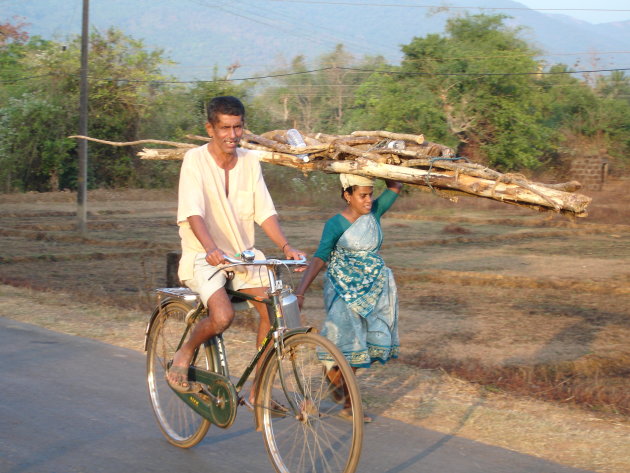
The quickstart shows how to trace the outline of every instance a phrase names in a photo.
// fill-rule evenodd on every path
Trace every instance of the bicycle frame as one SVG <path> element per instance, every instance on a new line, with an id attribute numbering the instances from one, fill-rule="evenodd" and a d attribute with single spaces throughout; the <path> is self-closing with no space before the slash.
<path id="1" fill-rule="evenodd" d="M 270 317 L 271 327 L 253 356 L 238 379 L 229 375 L 227 353 L 222 335 L 211 337 L 202 344 L 189 364 L 187 373 L 189 381 L 197 384 L 191 392 L 181 392 L 168 382 L 168 373 L 175 354 L 189 337 L 200 318 L 207 316 L 204 305 L 196 293 L 184 287 L 158 289 L 159 302 L 147 329 L 147 381 L 151 403 L 159 428 L 170 443 L 182 448 L 190 448 L 202 440 L 211 425 L 226 429 L 234 424 L 239 406 L 245 404 L 251 409 L 249 387 L 252 372 L 257 376 L 251 380 L 255 429 L 262 433 L 268 455 L 277 472 L 355 473 L 360 456 L 363 436 L 363 418 L 360 393 L 353 371 L 342 353 L 333 342 L 318 334 L 314 328 L 302 325 L 297 299 L 279 279 L 281 266 L 305 265 L 305 260 L 268 260 L 254 261 L 252 252 L 241 260 L 228 261 L 231 266 L 252 264 L 267 267 L 270 287 L 265 295 L 256 290 L 257 296 L 226 288 L 228 294 L 242 301 L 254 302 L 259 310 L 264 305 Z M 334 381 L 329 375 L 332 368 L 337 369 Z"/>
<path id="2" fill-rule="evenodd" d="M 280 357 L 283 351 L 282 340 L 287 334 L 296 333 L 305 333 L 311 331 L 312 327 L 287 328 L 283 314 L 281 294 L 283 289 L 282 281 L 277 277 L 278 260 L 271 259 L 269 264 L 265 264 L 269 281 L 268 298 L 263 298 L 225 287 L 228 295 L 242 300 L 253 301 L 266 304 L 270 319 L 271 327 L 258 349 L 235 384 L 230 379 L 228 360 L 222 336 L 218 335 L 207 341 L 215 345 L 220 369 L 220 375 L 233 385 L 238 399 L 234 400 L 240 403 L 242 389 L 261 359 L 266 360 L 273 355 L 269 348 L 273 342 L 273 352 Z M 160 300 L 157 308 L 147 326 L 145 340 L 145 351 L 147 346 L 148 336 L 152 325 L 159 312 L 171 299 L 176 298 L 189 304 L 191 309 L 186 316 L 188 323 L 178 344 L 177 350 L 183 345 L 194 320 L 205 315 L 206 308 L 194 292 L 182 289 L 182 290 L 165 289 L 157 290 Z M 241 261 L 231 258 L 226 258 L 230 263 L 216 272 L 225 271 L 231 267 L 256 264 L 263 265 L 251 259 Z M 198 402 L 192 395 L 182 395 L 181 398 L 194 409 Z M 191 367 L 193 374 L 197 373 L 198 369 Z M 163 294 L 167 296 L 164 300 L 160 299 Z M 205 413 L 200 412 L 203 416 L 207 417 Z"/>
<path id="3" fill-rule="evenodd" d="M 271 328 L 263 340 L 258 350 L 248 364 L 235 386 L 237 393 L 239 393 L 265 352 L 273 340 L 276 351 L 281 350 L 279 333 L 288 332 L 282 310 L 281 292 L 283 288 L 282 281 L 277 278 L 277 274 L 276 265 L 267 265 L 266 267 L 269 281 L 268 298 L 262 298 L 243 292 L 226 288 L 228 295 L 241 299 L 264 303 L 267 307 L 270 318 Z M 220 361 L 226 377 L 228 375 L 228 366 L 223 347 L 220 348 L 223 354 Z M 244 262 L 231 260 L 231 264 L 222 269 L 223 270 L 229 267 L 248 264 Z M 305 327 L 297 332 L 302 332 L 311 331 L 310 327 Z"/>

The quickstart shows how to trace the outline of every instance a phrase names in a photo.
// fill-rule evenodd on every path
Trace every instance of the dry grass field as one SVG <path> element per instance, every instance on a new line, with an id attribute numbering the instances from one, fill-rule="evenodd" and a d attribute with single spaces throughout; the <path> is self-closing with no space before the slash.
<path id="1" fill-rule="evenodd" d="M 453 203 L 434 195 L 417 193 L 401 198 L 383 221 L 385 239 L 382 254 L 396 276 L 400 298 L 401 357 L 388 365 L 359 373 L 365 404 L 374 415 L 386 415 L 453 435 L 459 435 L 589 470 L 619 473 L 630 470 L 630 219 L 626 194 L 628 181 L 616 181 L 594 194 L 589 218 L 577 220 L 472 198 Z M 154 302 L 152 288 L 164 286 L 166 253 L 179 250 L 175 221 L 176 195 L 174 191 L 100 191 L 89 193 L 89 231 L 85 237 L 75 232 L 76 195 L 72 193 L 0 195 L 0 315 L 141 350 L 144 325 Z M 284 229 L 293 244 L 313 254 L 325 220 L 339 208 L 294 207 L 275 194 Z M 228 348 L 253 346 L 254 314 L 243 312 L 228 337 Z M 312 324 L 321 324 L 324 314 L 317 280 L 307 297 L 304 317 Z M 262 234 L 258 246 L 270 254 L 276 253 Z"/>

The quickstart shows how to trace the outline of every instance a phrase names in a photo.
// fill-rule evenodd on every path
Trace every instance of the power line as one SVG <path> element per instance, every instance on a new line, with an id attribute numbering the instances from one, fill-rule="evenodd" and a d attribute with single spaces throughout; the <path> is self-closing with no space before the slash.
<path id="1" fill-rule="evenodd" d="M 411 59 L 403 58 L 401 61 L 405 63 L 417 63 L 429 60 L 439 61 L 462 60 L 494 59 L 501 58 L 525 57 L 530 56 L 534 57 L 567 56 L 594 55 L 598 56 L 630 54 L 630 50 L 624 50 L 620 51 L 593 51 L 571 52 L 553 52 L 538 54 L 532 54 L 531 52 L 499 54 L 476 56 L 459 56 L 437 57 L 431 57 Z M 169 70 L 174 69 L 184 69 L 188 70 L 201 69 L 212 69 L 217 65 L 213 64 L 203 65 L 197 64 L 193 65 L 177 64 L 164 66 Z M 239 64 L 239 69 L 247 68 L 262 67 L 267 66 L 267 63 L 255 64 Z M 26 71 L 38 69 L 38 65 L 21 68 Z M 38 76 L 31 76 L 34 77 L 43 77 L 49 75 L 54 75 L 54 73 L 49 73 Z M 24 79 L 15 79 L 19 81 Z"/>
<path id="2" fill-rule="evenodd" d="M 389 71 L 339 67 L 339 69 L 348 69 L 359 72 L 374 73 L 379 73 L 397 75 L 428 76 L 512 76 L 535 75 L 550 75 L 571 74 L 588 73 L 622 71 L 628 71 L 630 68 L 599 69 L 593 70 L 567 71 L 513 72 L 506 73 L 504 72 L 490 73 L 486 72 L 480 73 L 476 73 L 472 72 L 468 73 L 463 72 L 457 73 L 443 73 L 421 72 Z"/>
<path id="3" fill-rule="evenodd" d="M 630 51 L 585 51 L 581 52 L 553 52 L 537 54 L 532 54 L 531 52 L 515 53 L 501 54 L 482 56 L 464 56 L 458 57 L 454 56 L 448 57 L 432 57 L 413 59 L 402 58 L 405 63 L 412 63 L 421 62 L 427 60 L 438 60 L 442 61 L 449 60 L 457 60 L 468 59 L 466 60 L 505 58 L 528 56 L 536 57 L 537 58 L 559 56 L 572 56 L 591 55 L 602 56 L 616 54 L 630 54 Z M 211 69 L 216 65 L 201 65 L 197 64 L 193 65 L 178 64 L 168 66 L 169 69 L 185 69 L 189 70 L 198 69 Z M 239 64 L 239 68 L 246 68 L 263 67 L 268 65 L 267 63 L 255 64 L 248 63 L 244 64 Z"/>
<path id="4" fill-rule="evenodd" d="M 458 9 L 500 10 L 559 11 L 573 11 L 596 12 L 630 12 L 630 9 L 612 9 L 590 8 L 538 8 L 516 7 L 494 7 L 470 6 L 455 6 L 442 4 L 440 5 L 424 5 L 408 4 L 386 3 L 358 2 L 325 1 L 315 0 L 269 0 L 271 1 L 289 3 L 299 3 L 312 4 L 333 5 L 379 7 L 409 8 Z"/>
<path id="5" fill-rule="evenodd" d="M 587 51 L 583 52 L 563 53 L 550 53 L 536 54 L 531 52 L 515 53 L 510 53 L 482 56 L 463 56 L 459 57 L 455 56 L 443 57 L 432 57 L 413 59 L 403 59 L 404 62 L 419 62 L 427 60 L 439 60 L 441 61 L 446 60 L 479 59 L 487 59 L 508 58 L 528 56 L 535 57 L 562 56 L 596 55 L 601 56 L 611 54 L 630 54 L 630 51 Z"/>
<path id="6" fill-rule="evenodd" d="M 55 73 L 47 73 L 45 74 L 44 74 L 32 76 L 21 77 L 13 79 L 7 79 L 0 81 L 0 83 L 4 84 L 8 84 L 15 83 L 28 80 L 32 80 L 44 77 L 51 76 L 55 75 Z"/>
<path id="7" fill-rule="evenodd" d="M 365 74 L 380 74 L 414 76 L 463 76 L 476 77 L 499 76 L 528 76 L 579 74 L 624 71 L 630 71 L 630 67 L 624 68 L 601 69 L 568 71 L 546 71 L 524 72 L 467 72 L 445 73 L 423 72 L 413 72 L 376 69 L 367 69 L 347 67 L 332 66 L 327 67 L 302 71 L 273 74 L 240 78 L 201 80 L 190 80 L 186 81 L 174 80 L 147 80 L 120 78 L 108 78 L 90 77 L 90 80 L 110 82 L 143 83 L 158 85 L 169 84 L 188 84 L 229 82 L 270 79 L 281 77 L 303 75 L 332 70 L 342 70 Z M 45 75 L 18 78 L 0 81 L 0 83 L 11 83 L 19 81 L 34 79 L 54 74 L 50 73 Z"/>
<path id="8" fill-rule="evenodd" d="M 539 58 L 565 56 L 595 56 L 600 59 L 604 59 L 608 55 L 615 55 L 630 54 L 630 51 L 586 51 L 584 52 L 555 52 L 532 55 L 532 52 L 501 54 L 478 56 L 463 56 L 459 57 L 455 56 L 447 57 L 432 57 L 412 59 L 404 58 L 400 61 L 407 64 L 410 63 L 416 64 L 431 61 L 441 62 L 455 60 L 480 60 L 506 58 L 527 57 L 529 56 Z M 197 64 L 193 65 L 177 64 L 168 66 L 168 70 L 176 70 L 183 71 L 212 69 L 215 65 L 201 65 Z M 248 69 L 261 68 L 267 66 L 267 64 L 239 64 L 239 69 Z"/>

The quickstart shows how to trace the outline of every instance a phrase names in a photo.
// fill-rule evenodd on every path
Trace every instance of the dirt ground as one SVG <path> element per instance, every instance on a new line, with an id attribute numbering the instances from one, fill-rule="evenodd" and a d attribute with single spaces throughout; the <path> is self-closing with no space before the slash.
<path id="1" fill-rule="evenodd" d="M 465 199 L 456 204 L 432 195 L 403 196 L 383 221 L 385 239 L 382 254 L 396 276 L 400 300 L 401 358 L 358 374 L 368 412 L 548 459 L 563 464 L 596 471 L 618 473 L 630 471 L 630 272 L 630 213 L 625 195 L 628 181 L 616 181 L 593 195 L 589 218 L 576 220 L 477 199 Z M 89 227 L 85 237 L 75 232 L 76 195 L 71 193 L 0 195 L 0 284 L 0 315 L 139 350 L 142 346 L 145 324 L 155 299 L 151 290 L 165 285 L 165 254 L 179 249 L 175 222 L 176 194 L 172 191 L 127 191 L 94 191 L 88 195 Z M 277 206 L 290 242 L 312 254 L 317 244 L 324 221 L 339 209 L 297 208 L 286 204 Z M 239 365 L 243 347 L 253 347 L 254 314 L 243 312 L 227 337 L 230 360 Z M 309 323 L 320 325 L 324 314 L 317 280 L 307 297 L 304 314 Z M 257 245 L 270 254 L 276 253 L 262 234 Z"/>

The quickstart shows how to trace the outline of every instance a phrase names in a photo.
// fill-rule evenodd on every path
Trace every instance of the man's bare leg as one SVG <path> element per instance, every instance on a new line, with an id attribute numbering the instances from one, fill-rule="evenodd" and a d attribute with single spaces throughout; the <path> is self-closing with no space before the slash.
<path id="1" fill-rule="evenodd" d="M 221 288 L 214 293 L 207 301 L 209 316 L 202 319 L 196 324 L 189 338 L 175 354 L 171 368 L 167 374 L 168 381 L 173 385 L 186 389 L 189 387 L 186 373 L 196 349 L 205 341 L 214 336 L 224 332 L 231 324 L 234 318 L 234 312 L 230 301 L 225 289 Z"/>

